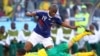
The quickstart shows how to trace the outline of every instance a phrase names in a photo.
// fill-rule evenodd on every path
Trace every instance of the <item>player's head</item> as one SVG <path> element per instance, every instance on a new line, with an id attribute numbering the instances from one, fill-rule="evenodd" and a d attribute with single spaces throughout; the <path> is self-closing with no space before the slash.
<path id="1" fill-rule="evenodd" d="M 11 29 L 15 29 L 16 27 L 15 28 L 15 23 L 13 21 L 11 24 Z"/>
<path id="2" fill-rule="evenodd" d="M 91 31 L 94 30 L 94 25 L 92 23 L 89 27 L 89 28 Z"/>
<path id="3" fill-rule="evenodd" d="M 49 9 L 49 15 L 52 17 L 54 17 L 57 11 L 57 6 L 54 4 L 50 6 Z"/>
<path id="4" fill-rule="evenodd" d="M 28 24 L 26 24 L 28 23 L 24 24 L 24 29 L 27 30 L 28 30 Z"/>
<path id="5" fill-rule="evenodd" d="M 3 33 L 5 32 L 5 28 L 6 27 L 2 26 L 0 28 L 0 33 L 4 34 Z"/>

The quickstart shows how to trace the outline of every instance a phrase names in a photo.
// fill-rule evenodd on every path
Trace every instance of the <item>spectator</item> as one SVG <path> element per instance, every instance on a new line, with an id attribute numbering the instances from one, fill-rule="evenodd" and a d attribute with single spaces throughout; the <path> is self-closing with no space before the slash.
<path id="1" fill-rule="evenodd" d="M 7 43 L 9 46 L 9 48 L 10 52 L 8 53 L 10 53 L 9 56 L 15 56 L 16 54 L 17 49 L 18 37 L 18 30 L 16 30 L 16 26 L 14 22 L 12 22 L 11 25 L 11 29 L 8 30 L 8 32 Z"/>
<path id="2" fill-rule="evenodd" d="M 31 32 L 28 28 L 28 24 L 26 24 L 28 23 L 24 24 L 24 29 L 21 31 L 20 31 L 18 36 L 21 42 L 25 43 L 29 36 L 30 36 Z"/>
<path id="3" fill-rule="evenodd" d="M 2 55 L 7 56 L 8 54 L 7 55 L 8 50 L 8 45 L 6 43 L 6 39 L 8 35 L 6 31 L 5 33 L 5 28 L 6 27 L 2 26 L 0 28 L 0 50 L 1 48 L 0 52 L 0 56 L 4 56 Z M 4 51 L 3 49 L 4 47 Z"/>
<path id="4" fill-rule="evenodd" d="M 39 9 L 42 10 L 48 10 L 50 6 L 50 2 L 47 0 L 43 0 L 40 4 Z"/>
<path id="5" fill-rule="evenodd" d="M 22 5 L 18 5 L 16 9 L 15 16 L 15 18 L 19 18 L 24 17 L 24 11 L 21 6 Z"/>
<path id="6" fill-rule="evenodd" d="M 81 5 L 83 6 L 80 8 L 82 8 L 82 12 L 76 13 L 75 16 L 76 20 L 77 20 L 79 21 L 75 21 L 75 25 L 78 26 L 83 26 L 77 29 L 77 34 L 79 34 L 85 31 L 85 27 L 86 28 L 89 21 L 89 17 L 90 15 L 87 11 L 87 7 L 85 5 Z M 83 15 L 84 15 L 84 16 L 83 17 Z"/>
<path id="7" fill-rule="evenodd" d="M 12 42 L 13 43 L 18 42 L 18 30 L 16 30 L 16 26 L 14 22 L 12 22 L 11 25 L 11 29 L 8 30 L 8 36 L 7 40 L 9 42 L 7 42 L 9 46 Z"/>
<path id="8" fill-rule="evenodd" d="M 94 32 L 94 35 L 89 35 L 85 37 L 86 42 L 87 40 L 86 46 L 88 51 L 95 50 L 96 50 L 97 56 L 100 56 L 100 54 L 99 50 L 100 50 L 99 46 L 98 42 L 99 44 L 99 37 L 100 33 L 96 30 L 94 25 L 92 23 L 89 27 L 89 30 L 92 32 Z"/>
<path id="9" fill-rule="evenodd" d="M 18 48 L 23 48 L 25 44 L 25 43 L 29 37 L 31 33 L 31 32 L 28 28 L 28 24 L 26 24 L 28 23 L 24 24 L 24 26 L 23 30 L 20 31 L 18 35 L 19 43 L 18 44 Z"/>
<path id="10" fill-rule="evenodd" d="M 4 3 L 3 7 L 5 8 L 3 8 L 5 12 L 5 15 L 11 18 L 12 18 L 12 14 L 13 10 L 12 4 L 9 4 L 9 0 L 3 0 L 3 5 Z"/>
<path id="11" fill-rule="evenodd" d="M 62 19 L 63 20 L 67 18 L 67 10 L 66 12 L 67 4 L 67 0 L 59 0 L 59 12 Z"/>
<path id="12" fill-rule="evenodd" d="M 36 8 L 36 4 L 35 0 L 31 1 L 33 0 L 25 0 L 25 12 L 30 11 L 31 12 L 35 10 L 36 9 L 35 6 Z"/>
<path id="13" fill-rule="evenodd" d="M 82 14 L 83 14 L 85 19 L 85 23 L 83 24 L 87 25 L 88 24 L 90 15 L 87 10 L 87 6 L 86 5 L 82 5 Z M 84 19 L 83 18 L 83 20 L 84 20 Z"/>

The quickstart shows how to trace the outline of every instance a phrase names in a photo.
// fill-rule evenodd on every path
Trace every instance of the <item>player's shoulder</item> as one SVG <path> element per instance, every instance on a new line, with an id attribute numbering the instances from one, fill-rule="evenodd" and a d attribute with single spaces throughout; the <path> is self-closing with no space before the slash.
<path id="1" fill-rule="evenodd" d="M 55 18 L 61 19 L 60 15 L 58 13 L 57 15 L 56 13 Z"/>

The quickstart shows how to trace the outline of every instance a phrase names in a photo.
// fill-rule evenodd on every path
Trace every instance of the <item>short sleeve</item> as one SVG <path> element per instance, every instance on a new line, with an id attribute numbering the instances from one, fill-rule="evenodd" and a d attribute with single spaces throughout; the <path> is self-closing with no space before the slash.
<path id="1" fill-rule="evenodd" d="M 36 12 L 36 16 L 42 16 L 42 12 Z"/>
<path id="2" fill-rule="evenodd" d="M 36 12 L 36 14 L 35 18 L 37 19 L 41 19 L 43 14 L 43 12 Z"/>
<path id="3" fill-rule="evenodd" d="M 46 11 L 41 10 L 37 10 L 36 13 L 37 16 L 42 16 Z"/>

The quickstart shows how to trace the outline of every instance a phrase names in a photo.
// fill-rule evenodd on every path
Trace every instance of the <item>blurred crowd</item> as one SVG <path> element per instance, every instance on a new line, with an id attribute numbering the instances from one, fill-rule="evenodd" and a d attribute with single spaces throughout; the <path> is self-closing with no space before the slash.
<path id="1" fill-rule="evenodd" d="M 29 11 L 32 12 L 36 10 L 48 10 L 49 6 L 52 4 L 56 4 L 58 7 L 58 11 L 60 12 L 58 12 L 62 18 L 67 18 L 65 17 L 73 16 L 74 12 L 72 8 L 76 5 L 78 6 L 79 10 L 81 10 L 80 6 L 83 4 L 85 4 L 87 6 L 88 12 L 90 11 L 92 6 L 95 4 L 96 0 L 83 0 L 85 1 L 81 0 L 83 1 L 79 0 L 0 0 L 0 18 L 2 16 L 6 16 L 12 19 L 13 17 L 13 19 L 17 17 L 25 17 L 25 12 Z M 68 12 L 71 10 L 71 13 Z"/>

